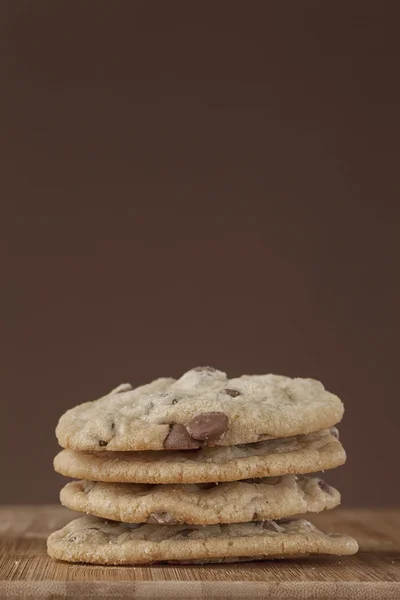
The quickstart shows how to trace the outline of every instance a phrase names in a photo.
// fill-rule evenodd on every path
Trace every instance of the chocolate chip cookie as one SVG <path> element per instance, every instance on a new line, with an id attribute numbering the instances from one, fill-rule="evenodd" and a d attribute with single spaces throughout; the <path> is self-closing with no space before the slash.
<path id="1" fill-rule="evenodd" d="M 77 406 L 63 414 L 55 431 L 61 447 L 79 450 L 102 451 L 182 450 L 193 450 L 207 446 L 229 446 L 304 434 L 333 426 L 341 420 L 344 406 L 339 398 L 326 390 L 321 383 L 312 379 L 293 378 L 275 375 L 246 375 L 228 380 L 226 373 L 210 367 L 198 367 L 187 372 L 178 379 L 162 378 L 134 389 L 128 384 L 121 385 L 103 398 Z"/>
<path id="2" fill-rule="evenodd" d="M 87 452 L 71 450 L 63 450 L 54 458 L 54 467 L 56 471 L 68 477 L 109 482 L 130 482 L 155 484 L 213 482 L 232 481 L 255 477 L 278 476 L 286 474 L 304 474 L 333 468 L 342 465 L 346 459 L 346 454 L 337 436 L 337 429 L 323 430 L 310 434 L 264 441 L 253 444 L 219 447 L 206 446 L 198 450 L 172 451 L 114 452 Z"/>
<path id="3" fill-rule="evenodd" d="M 71 509 L 104 518 L 129 523 L 147 523 L 173 525 L 180 523 L 195 524 L 211 524 L 249 522 L 255 520 L 270 520 L 308 512 L 318 512 L 336 507 L 340 502 L 340 493 L 318 477 L 287 475 L 282 477 L 264 478 L 222 483 L 153 485 L 139 484 L 108 483 L 89 481 L 76 481 L 68 483 L 61 491 L 60 498 L 62 504 Z"/>
<path id="4" fill-rule="evenodd" d="M 47 543 L 48 553 L 54 558 L 75 562 L 83 562 L 95 564 L 143 564 L 155 562 L 227 562 L 258 559 L 281 558 L 314 554 L 328 554 L 347 555 L 356 553 L 358 548 L 357 542 L 353 538 L 339 534 L 324 534 L 308 521 L 303 519 L 268 521 L 259 521 L 229 525 L 208 525 L 204 526 L 135 524 L 112 522 L 92 516 L 86 516 L 75 520 L 50 536 Z"/>

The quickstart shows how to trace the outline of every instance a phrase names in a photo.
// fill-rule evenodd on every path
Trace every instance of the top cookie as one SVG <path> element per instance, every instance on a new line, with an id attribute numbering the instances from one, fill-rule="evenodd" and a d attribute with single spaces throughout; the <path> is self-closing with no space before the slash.
<path id="1" fill-rule="evenodd" d="M 333 426 L 341 420 L 343 413 L 343 404 L 338 397 L 326 391 L 320 382 L 310 379 L 292 378 L 270 374 L 266 375 L 245 375 L 229 380 L 225 373 L 210 367 L 197 367 L 187 372 L 179 379 L 161 378 L 135 389 L 129 384 L 121 385 L 105 396 L 97 400 L 85 403 L 67 411 L 61 418 L 56 429 L 57 439 L 62 447 L 80 450 L 92 450 L 123 451 L 173 449 L 180 450 L 219 445 L 224 446 L 249 443 L 275 438 L 305 434 Z"/>

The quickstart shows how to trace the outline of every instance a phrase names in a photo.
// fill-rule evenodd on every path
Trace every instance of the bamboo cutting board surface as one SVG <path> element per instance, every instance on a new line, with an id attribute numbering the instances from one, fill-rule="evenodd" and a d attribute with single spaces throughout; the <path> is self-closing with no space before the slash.
<path id="1" fill-rule="evenodd" d="M 310 517 L 314 523 L 326 531 L 339 531 L 354 536 L 360 544 L 360 554 L 350 557 L 312 558 L 307 560 L 273 561 L 208 566 L 168 565 L 106 567 L 69 564 L 52 560 L 46 554 L 46 538 L 50 532 L 61 527 L 76 515 L 59 506 L 26 506 L 22 507 L 0 507 L 0 598 L 24 598 L 81 599 L 103 598 L 162 599 L 263 598 L 305 599 L 370 598 L 400 598 L 400 510 L 361 510 L 339 509 Z"/>

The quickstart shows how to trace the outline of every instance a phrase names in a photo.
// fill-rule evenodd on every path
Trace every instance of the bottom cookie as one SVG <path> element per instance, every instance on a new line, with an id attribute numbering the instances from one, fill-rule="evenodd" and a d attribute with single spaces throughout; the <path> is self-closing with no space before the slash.
<path id="1" fill-rule="evenodd" d="M 359 545 L 353 538 L 340 534 L 324 534 L 308 521 L 303 519 L 283 519 L 276 521 L 262 521 L 225 525 L 190 526 L 183 524 L 173 526 L 167 525 L 130 524 L 104 520 L 93 516 L 86 516 L 77 519 L 50 535 L 47 544 L 48 552 L 51 557 L 65 561 L 98 564 L 142 564 L 156 562 L 224 562 L 299 557 L 315 554 L 348 555 L 356 553 Z"/>

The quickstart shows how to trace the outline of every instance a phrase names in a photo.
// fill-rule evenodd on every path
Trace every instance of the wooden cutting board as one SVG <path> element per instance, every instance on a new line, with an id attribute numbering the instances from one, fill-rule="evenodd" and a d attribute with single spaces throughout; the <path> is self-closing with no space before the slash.
<path id="1" fill-rule="evenodd" d="M 400 510 L 361 510 L 339 509 L 310 518 L 316 525 L 327 531 L 338 531 L 350 534 L 358 540 L 361 549 L 358 555 L 350 557 L 326 558 L 319 557 L 305 560 L 274 561 L 208 566 L 187 566 L 167 565 L 110 567 L 75 565 L 54 561 L 47 556 L 45 542 L 49 533 L 67 523 L 76 514 L 57 506 L 0 507 L 0 598 L 33 598 L 85 599 L 103 598 L 162 599 L 263 598 L 305 599 L 370 598 L 400 598 Z"/>

